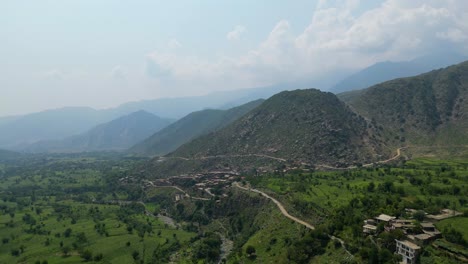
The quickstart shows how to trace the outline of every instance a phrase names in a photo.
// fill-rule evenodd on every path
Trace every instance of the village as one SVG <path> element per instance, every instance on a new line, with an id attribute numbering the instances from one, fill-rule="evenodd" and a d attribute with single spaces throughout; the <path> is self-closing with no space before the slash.
<path id="1" fill-rule="evenodd" d="M 152 181 L 147 181 L 144 183 L 144 187 L 149 188 L 173 188 L 178 190 L 183 193 L 174 195 L 174 201 L 177 202 L 183 199 L 188 198 L 196 200 L 209 200 L 213 198 L 217 201 L 223 197 L 227 197 L 226 191 L 234 182 L 245 179 L 237 172 L 235 171 L 213 171 L 201 174 L 173 176 L 163 179 L 159 179 Z"/>
<path id="2" fill-rule="evenodd" d="M 403 235 L 400 239 L 395 240 L 396 246 L 395 254 L 400 255 L 402 260 L 401 263 L 408 264 L 416 264 L 423 247 L 429 245 L 437 239 L 442 237 L 441 233 L 434 224 L 445 219 L 462 215 L 464 213 L 449 209 L 443 209 L 437 214 L 429 214 L 419 210 L 411 209 L 406 209 L 406 214 L 407 218 L 399 218 L 391 215 L 381 214 L 373 218 L 364 220 L 362 233 L 367 236 L 375 237 L 384 232 L 390 232 L 393 230 L 401 230 Z M 201 200 L 208 200 L 215 199 L 217 203 L 222 199 L 227 197 L 227 189 L 231 187 L 233 183 L 245 180 L 239 173 L 232 171 L 214 171 L 206 173 L 191 175 L 186 175 L 174 176 L 163 179 L 159 179 L 152 181 L 146 181 L 145 188 L 174 188 L 182 192 L 174 195 L 174 201 L 178 202 L 184 199 Z"/>
<path id="3" fill-rule="evenodd" d="M 415 264 L 422 249 L 422 247 L 429 245 L 436 239 L 441 237 L 441 232 L 435 227 L 434 223 L 449 218 L 462 215 L 462 213 L 449 209 L 442 209 L 439 214 L 435 215 L 412 209 L 406 209 L 407 215 L 411 216 L 411 219 L 397 218 L 397 217 L 384 214 L 381 214 L 371 219 L 364 220 L 363 231 L 363 235 L 375 236 L 383 232 L 389 232 L 393 230 L 401 230 L 404 235 L 401 239 L 395 240 L 396 244 L 396 249 L 395 254 L 400 255 L 402 259 L 401 263 L 408 264 Z"/>

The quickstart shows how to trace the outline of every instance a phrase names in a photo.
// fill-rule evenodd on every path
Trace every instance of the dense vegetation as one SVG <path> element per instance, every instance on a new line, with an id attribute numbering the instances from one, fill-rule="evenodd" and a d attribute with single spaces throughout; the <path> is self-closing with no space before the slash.
<path id="1" fill-rule="evenodd" d="M 119 185 L 119 178 L 124 177 L 127 170 L 139 163 L 139 160 L 127 159 L 116 156 L 101 155 L 87 156 L 76 155 L 63 157 L 55 156 L 30 156 L 22 158 L 13 163 L 2 164 L 0 172 L 0 238 L 2 242 L 0 249 L 0 263 L 15 263 L 19 262 L 38 263 L 76 263 L 87 261 L 107 263 L 143 263 L 168 260 L 171 254 L 185 245 L 197 235 L 195 233 L 169 226 L 151 214 L 145 214 L 146 206 L 142 201 L 141 192 L 125 185 Z M 152 205 L 153 212 L 156 205 Z"/>
<path id="2" fill-rule="evenodd" d="M 425 159 L 413 160 L 396 167 L 388 166 L 373 168 L 365 168 L 339 172 L 334 171 L 326 172 L 298 172 L 285 175 L 273 174 L 263 177 L 253 177 L 249 179 L 254 186 L 259 186 L 288 205 L 295 214 L 316 224 L 327 233 L 340 237 L 345 240 L 348 249 L 354 256 L 355 262 L 392 263 L 396 260 L 393 254 L 395 247 L 394 239 L 401 238 L 403 234 L 399 231 L 385 232 L 373 239 L 362 234 L 363 220 L 371 218 L 383 213 L 403 218 L 412 218 L 405 209 L 409 208 L 435 214 L 444 208 L 449 208 L 464 212 L 466 216 L 442 221 L 438 225 L 442 232 L 445 239 L 441 243 L 449 244 L 449 249 L 460 250 L 466 245 L 466 227 L 468 220 L 468 163 L 448 161 L 443 162 Z M 457 263 L 443 256 L 447 254 L 428 246 L 422 255 L 420 263 Z"/>
<path id="3" fill-rule="evenodd" d="M 3 163 L 0 167 L 0 238 L 2 242 L 0 262 L 65 263 L 91 262 L 114 263 L 149 263 L 174 261 L 180 263 L 215 263 L 222 259 L 229 263 L 283 262 L 298 263 L 350 262 L 355 263 L 394 263 L 398 258 L 394 254 L 394 239 L 403 236 L 398 232 L 383 233 L 374 238 L 362 235 L 362 221 L 382 213 L 403 217 L 410 217 L 405 209 L 410 208 L 436 214 L 441 208 L 448 208 L 468 212 L 468 163 L 461 161 L 439 161 L 424 159 L 403 162 L 399 165 L 363 168 L 341 171 L 291 171 L 285 174 L 281 172 L 246 177 L 245 181 L 269 193 L 283 203 L 292 214 L 317 226 L 314 232 L 284 217 L 274 203 L 256 193 L 250 193 L 234 187 L 212 191 L 223 195 L 206 201 L 185 199 L 175 202 L 173 197 L 178 191 L 171 188 L 143 188 L 143 176 L 134 173 L 146 160 L 96 153 L 92 154 L 21 156 Z M 421 263 L 457 263 L 446 256 L 449 252 L 467 253 L 466 215 L 436 223 L 444 236 L 425 248 L 420 259 Z M 169 215 L 175 222 L 156 217 L 157 213 Z M 345 248 L 337 241 L 330 239 L 331 234 L 344 240 Z M 190 188 L 194 181 L 179 182 L 185 188 Z"/>

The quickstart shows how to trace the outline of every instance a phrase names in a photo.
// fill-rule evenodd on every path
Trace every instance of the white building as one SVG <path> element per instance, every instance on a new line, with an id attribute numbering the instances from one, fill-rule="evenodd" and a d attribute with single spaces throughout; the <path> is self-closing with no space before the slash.
<path id="1" fill-rule="evenodd" d="M 396 240 L 396 251 L 395 253 L 402 256 L 402 261 L 401 263 L 411 264 L 415 264 L 419 252 L 421 248 L 417 245 L 411 242 L 406 240 L 402 241 Z"/>

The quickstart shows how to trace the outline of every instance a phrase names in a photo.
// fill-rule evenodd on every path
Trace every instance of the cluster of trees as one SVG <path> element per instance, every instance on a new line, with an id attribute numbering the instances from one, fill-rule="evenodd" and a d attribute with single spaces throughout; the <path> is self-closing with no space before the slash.
<path id="1" fill-rule="evenodd" d="M 323 229 L 317 229 L 309 233 L 299 240 L 295 241 L 288 249 L 288 259 L 294 263 L 302 264 L 303 263 L 305 264 L 310 262 L 310 259 L 315 256 L 325 253 L 327 244 L 328 244 L 330 239 Z"/>
<path id="2" fill-rule="evenodd" d="M 442 232 L 445 239 L 450 242 L 468 247 L 468 241 L 464 239 L 463 234 L 452 227 L 446 227 Z"/>

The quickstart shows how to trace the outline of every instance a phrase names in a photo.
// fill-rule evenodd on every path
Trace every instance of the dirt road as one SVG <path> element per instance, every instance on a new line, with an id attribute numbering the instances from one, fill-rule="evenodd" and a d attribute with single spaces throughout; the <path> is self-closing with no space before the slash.
<path id="1" fill-rule="evenodd" d="M 237 182 L 234 182 L 233 185 L 234 186 L 241 189 L 258 193 L 274 202 L 280 210 L 283 215 L 292 220 L 312 230 L 316 229 L 315 228 L 315 227 L 308 223 L 289 214 L 282 204 L 279 201 L 265 193 L 259 190 L 255 189 L 248 188 L 240 186 Z"/>

